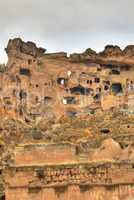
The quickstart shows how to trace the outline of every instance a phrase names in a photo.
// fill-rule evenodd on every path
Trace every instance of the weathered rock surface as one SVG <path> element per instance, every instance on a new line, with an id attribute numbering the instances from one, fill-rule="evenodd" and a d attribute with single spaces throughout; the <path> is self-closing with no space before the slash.
<path id="1" fill-rule="evenodd" d="M 100 147 L 99 149 L 98 147 L 97 151 L 96 149 L 92 156 L 93 159 L 96 160 L 104 160 L 102 159 L 114 160 L 119 159 L 121 152 L 121 148 L 119 144 L 119 143 L 116 142 L 112 139 L 108 139 L 104 140 L 104 141 Z"/>
<path id="2" fill-rule="evenodd" d="M 107 45 L 109 46 L 106 46 L 103 52 L 99 54 L 102 56 L 110 57 L 112 56 L 119 57 L 117 56 L 122 56 L 123 53 L 121 49 L 119 48 L 121 47 L 111 45 Z"/>
<path id="3" fill-rule="evenodd" d="M 18 199 L 29 200 L 58 200 L 63 199 L 67 200 L 80 199 L 103 200 L 110 199 L 117 200 L 134 199 L 133 189 L 134 181 L 134 145 L 133 147 L 134 136 L 134 45 L 127 46 L 123 51 L 120 47 L 110 45 L 106 46 L 103 52 L 97 53 L 93 50 L 89 48 L 82 53 L 76 53 L 69 56 L 64 52 L 46 54 L 44 48 L 39 48 L 32 42 L 25 42 L 18 38 L 9 40 L 6 50 L 8 57 L 8 61 L 7 66 L 1 65 L 0 70 L 0 156 L 1 175 L 0 179 L 4 187 L 1 192 L 3 196 L 5 187 L 6 200 L 14 200 Z"/>
<path id="4" fill-rule="evenodd" d="M 125 48 L 123 52 L 124 55 L 128 57 L 134 56 L 134 45 L 130 45 L 126 47 Z"/>
<path id="5" fill-rule="evenodd" d="M 6 53 L 10 56 L 12 54 L 17 54 L 21 53 L 33 56 L 35 57 L 44 55 L 44 54 L 46 50 L 47 49 L 41 48 L 37 48 L 35 43 L 29 41 L 27 42 L 23 42 L 20 38 L 16 38 L 14 39 L 10 39 L 7 46 L 6 51 Z"/>

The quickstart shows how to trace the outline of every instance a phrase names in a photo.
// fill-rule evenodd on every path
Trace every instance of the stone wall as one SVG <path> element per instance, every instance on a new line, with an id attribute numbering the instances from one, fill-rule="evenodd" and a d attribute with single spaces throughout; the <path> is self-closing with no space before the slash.
<path id="1" fill-rule="evenodd" d="M 14 160 L 14 164 L 18 166 L 19 165 L 34 165 L 39 164 L 37 165 L 56 163 L 54 164 L 63 163 L 72 163 L 77 161 L 76 150 L 76 149 L 75 145 L 63 143 L 64 144 L 31 144 L 17 147 L 15 151 Z"/>
<path id="2" fill-rule="evenodd" d="M 94 200 L 105 200 L 108 198 L 115 200 L 123 200 L 129 198 L 129 197 L 134 198 L 134 192 L 133 188 L 134 182 L 134 164 L 128 163 L 93 163 L 86 163 L 88 164 L 70 165 L 47 166 L 41 167 L 42 166 L 25 167 L 13 167 L 7 170 L 5 174 L 6 188 L 6 200 L 15 200 L 15 197 L 19 197 L 19 199 L 28 200 L 38 200 L 38 199 L 42 200 L 47 199 L 51 200 L 64 199 L 66 200 L 75 199 L 81 200 L 82 198 L 87 199 L 91 198 Z M 19 196 L 21 191 L 22 195 L 23 196 Z"/>
<path id="3" fill-rule="evenodd" d="M 90 187 L 81 188 L 78 186 L 69 186 L 64 192 L 64 187 L 60 189 L 56 189 L 56 191 L 52 188 L 46 188 L 41 191 L 35 190 L 35 193 L 30 192 L 30 193 L 26 190 L 22 188 L 20 189 L 12 190 L 12 189 L 8 191 L 8 193 L 7 200 L 13 200 L 17 199 L 22 200 L 84 200 L 82 199 L 87 200 L 91 199 L 94 200 L 108 200 L 106 199 L 115 200 L 133 200 L 134 196 L 134 190 L 133 186 L 127 186 L 123 185 L 125 186 L 109 187 L 108 188 L 102 187 Z"/>

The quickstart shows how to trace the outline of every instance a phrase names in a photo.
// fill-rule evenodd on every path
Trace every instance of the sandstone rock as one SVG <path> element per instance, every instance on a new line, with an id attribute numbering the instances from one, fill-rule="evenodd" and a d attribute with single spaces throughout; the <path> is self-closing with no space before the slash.
<path id="1" fill-rule="evenodd" d="M 88 48 L 88 50 L 87 48 L 83 54 L 86 55 L 90 55 L 90 56 L 98 54 L 96 52 L 90 48 Z"/>
<path id="2" fill-rule="evenodd" d="M 134 144 L 133 143 L 131 144 L 126 148 L 122 151 L 122 153 L 120 157 L 120 160 L 125 160 L 134 161 Z"/>
<path id="3" fill-rule="evenodd" d="M 104 141 L 100 147 L 99 149 L 98 147 L 97 151 L 96 149 L 92 156 L 93 160 L 102 160 L 100 159 L 104 160 L 102 159 L 114 160 L 114 159 L 119 157 L 121 152 L 121 148 L 119 144 L 112 139 L 111 138 L 109 139 L 104 140 Z"/>
<path id="4" fill-rule="evenodd" d="M 53 59 L 60 58 L 58 59 L 63 58 L 67 58 L 67 53 L 65 52 L 56 52 L 58 53 L 53 53 L 45 54 L 45 58 Z"/>
<path id="5" fill-rule="evenodd" d="M 108 57 L 113 56 L 121 56 L 122 54 L 122 49 L 121 51 L 120 47 L 111 45 L 107 45 L 104 50 L 104 51 L 100 53 L 100 55 Z"/>
<path id="6" fill-rule="evenodd" d="M 129 45 L 126 47 L 125 48 L 123 52 L 123 56 L 124 55 L 128 57 L 134 56 L 134 45 Z"/>
<path id="7" fill-rule="evenodd" d="M 70 54 L 70 59 L 76 62 L 79 62 L 80 60 L 80 54 L 76 53 L 72 53 L 74 54 Z"/>
<path id="8" fill-rule="evenodd" d="M 43 136 L 40 130 L 37 130 L 35 127 L 31 132 L 31 134 L 33 138 L 33 139 L 38 140 L 40 140 L 44 137 Z"/>
<path id="9" fill-rule="evenodd" d="M 7 107 L 1 103 L 0 114 L 1 114 L 0 127 L 0 136 L 4 143 L 4 151 L 8 153 L 1 157 L 0 163 L 4 168 L 6 164 L 14 165 L 14 155 L 17 155 L 16 146 L 27 146 L 18 159 L 20 163 L 18 167 L 22 164 L 25 165 L 23 170 L 14 170 L 14 177 L 7 177 L 7 182 L 10 181 L 10 185 L 12 189 L 8 188 L 12 195 L 17 199 L 16 195 L 16 186 L 22 191 L 22 184 L 27 189 L 23 191 L 29 196 L 25 199 L 33 199 L 29 195 L 27 186 L 23 181 L 32 181 L 35 177 L 35 169 L 32 175 L 32 169 L 36 163 L 39 169 L 43 167 L 41 163 L 52 164 L 53 166 L 47 174 L 46 165 L 44 169 L 45 178 L 44 183 L 40 182 L 42 184 L 48 184 L 53 183 L 60 184 L 66 181 L 70 184 L 77 183 L 79 188 L 79 183 L 88 182 L 91 186 L 91 190 L 84 193 L 84 197 L 80 194 L 82 200 L 87 194 L 87 199 L 98 200 L 101 196 L 96 197 L 96 191 L 93 196 L 89 196 L 90 191 L 95 189 L 93 184 L 102 184 L 110 196 L 102 198 L 104 199 L 111 197 L 111 191 L 116 192 L 106 187 L 111 184 L 118 188 L 115 184 L 120 183 L 126 184 L 126 187 L 130 187 L 129 183 L 133 182 L 133 165 L 129 161 L 126 165 L 119 160 L 126 162 L 134 159 L 134 153 L 132 145 L 122 151 L 120 143 L 122 147 L 134 140 L 133 130 L 134 132 L 133 115 L 129 118 L 127 107 L 124 113 L 124 103 L 133 106 L 134 92 L 133 66 L 134 62 L 133 56 L 134 46 L 129 46 L 122 52 L 118 46 L 107 46 L 103 52 L 98 54 L 89 47 L 84 53 L 72 54 L 69 58 L 65 52 L 46 54 L 44 55 L 45 49 L 39 48 L 32 42 L 24 42 L 19 38 L 10 40 L 6 49 L 7 54 L 10 61 L 7 65 L 6 73 L 0 66 L 0 83 L 0 91 L 3 96 L 0 102 L 11 102 L 13 105 L 9 114 Z M 119 90 L 113 95 L 111 87 L 114 83 L 117 89 L 117 83 L 121 84 L 122 95 Z M 41 145 L 53 143 L 57 143 L 45 152 Z M 64 142 L 75 144 L 73 148 L 67 148 L 59 145 Z M 69 103 L 63 104 L 63 99 L 69 99 L 70 97 L 76 99 L 76 101 L 71 101 L 71 106 Z M 48 189 L 44 189 L 43 199 L 56 199 L 48 197 Z M 9 119 L 15 118 L 15 120 L 5 125 L 7 115 Z M 67 80 L 65 84 L 57 84 L 60 79 Z M 10 153 L 14 153 L 10 159 L 8 149 L 11 149 Z M 69 196 L 68 199 L 72 199 L 72 193 L 68 192 Z M 86 163 L 86 169 L 83 171 L 83 163 Z M 74 193 L 74 200 L 79 191 Z M 24 122 L 19 125 L 18 120 Z M 4 152 L 0 148 L 0 155 Z M 38 200 L 43 198 L 37 195 Z M 65 160 L 65 165 L 60 166 Z M 67 171 L 64 170 L 66 164 Z M 126 90 L 127 86 L 130 93 Z M 21 195 L 19 191 L 17 195 Z M 131 103 L 128 98 L 131 98 Z M 22 108 L 22 113 L 19 108 Z M 60 199 L 64 198 L 62 195 Z M 24 91 L 23 95 L 21 91 Z"/>
<path id="10" fill-rule="evenodd" d="M 13 54 L 17 54 L 21 53 L 33 56 L 35 57 L 44 55 L 44 54 L 46 50 L 46 49 L 36 47 L 36 44 L 32 42 L 23 42 L 20 38 L 16 38 L 12 40 L 11 38 L 8 43 L 6 50 L 5 48 L 7 54 L 9 55 Z"/>

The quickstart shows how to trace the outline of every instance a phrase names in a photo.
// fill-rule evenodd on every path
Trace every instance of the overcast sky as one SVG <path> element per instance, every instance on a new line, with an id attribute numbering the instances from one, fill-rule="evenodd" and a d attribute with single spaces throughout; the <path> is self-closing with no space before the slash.
<path id="1" fill-rule="evenodd" d="M 122 48 L 126 45 L 130 44 L 134 44 L 134 0 L 4 0 L 0 0 L 0 62 L 6 61 L 6 56 L 4 52 L 4 48 L 7 43 L 9 38 L 20 37 L 25 41 L 29 40 L 34 41 L 40 46 L 47 48 L 48 52 L 65 51 L 69 53 L 76 52 L 81 52 L 90 47 L 97 51 L 101 51 L 106 44 L 116 44 L 121 46 Z"/>

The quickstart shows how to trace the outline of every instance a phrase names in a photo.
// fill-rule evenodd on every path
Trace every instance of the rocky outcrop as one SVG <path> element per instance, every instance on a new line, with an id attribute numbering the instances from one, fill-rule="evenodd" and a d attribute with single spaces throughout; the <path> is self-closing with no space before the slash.
<path id="1" fill-rule="evenodd" d="M 93 155 L 92 154 L 93 159 L 97 160 L 108 159 L 113 160 L 119 157 L 119 156 L 121 152 L 121 148 L 119 144 L 112 139 L 106 139 L 102 144 L 97 150 L 96 149 Z"/>
<path id="2" fill-rule="evenodd" d="M 97 53 L 93 50 L 89 48 L 82 53 L 74 53 L 70 55 L 70 59 L 75 62 L 86 62 L 95 63 L 103 65 L 112 65 L 119 66 L 130 65 L 134 65 L 134 59 L 133 61 L 134 53 L 134 45 L 130 45 L 124 48 L 126 49 L 122 50 L 119 46 L 115 45 L 107 45 L 104 49 L 104 51 Z"/>
<path id="3" fill-rule="evenodd" d="M 134 144 L 133 143 L 131 144 L 126 148 L 122 151 L 122 153 L 120 157 L 121 160 L 129 160 L 134 161 Z"/>
<path id="4" fill-rule="evenodd" d="M 114 56 L 121 56 L 122 54 L 122 49 L 121 51 L 120 47 L 111 45 L 107 45 L 104 50 L 104 51 L 99 54 L 102 56 L 107 56 L 105 57 Z"/>
<path id="5" fill-rule="evenodd" d="M 83 54 L 86 56 L 87 55 L 91 55 L 92 56 L 97 54 L 95 51 L 90 48 L 88 48 L 88 50 L 87 48 Z"/>
<path id="6" fill-rule="evenodd" d="M 11 54 L 15 55 L 20 53 L 30 55 L 36 57 L 41 56 L 45 53 L 46 49 L 42 48 L 38 48 L 35 43 L 29 41 L 27 42 L 22 41 L 20 38 L 16 38 L 14 39 L 10 39 L 8 43 L 7 48 L 5 49 L 8 56 L 13 55 Z"/>
<path id="7" fill-rule="evenodd" d="M 134 134 L 134 72 L 134 46 L 128 46 L 122 51 L 119 46 L 107 45 L 102 53 L 97 53 L 88 47 L 83 53 L 73 54 L 69 57 L 64 52 L 44 54 L 46 50 L 42 48 L 38 48 L 33 42 L 24 42 L 19 38 L 9 40 L 6 50 L 9 59 L 6 70 L 2 64 L 0 67 L 0 113 L 1 117 L 0 124 L 0 163 L 1 169 L 5 174 L 3 183 L 10 183 L 4 186 L 7 200 L 21 199 L 25 200 L 34 199 L 40 199 L 59 200 L 59 191 L 64 191 L 63 184 L 67 189 L 60 199 L 81 199 L 88 200 L 113 199 L 122 200 L 128 197 L 133 197 L 131 185 L 134 185 L 134 144 L 133 146 Z M 69 190 L 73 187 L 75 192 Z M 103 187 L 103 191 L 99 188 Z"/>
<path id="8" fill-rule="evenodd" d="M 124 49 L 123 54 L 125 56 L 130 57 L 134 56 L 134 45 L 129 45 Z"/>
<path id="9" fill-rule="evenodd" d="M 53 59 L 57 59 L 58 57 L 58 59 L 63 58 L 67 58 L 67 53 L 65 52 L 56 52 L 58 53 L 53 53 L 45 54 L 45 58 Z"/>

